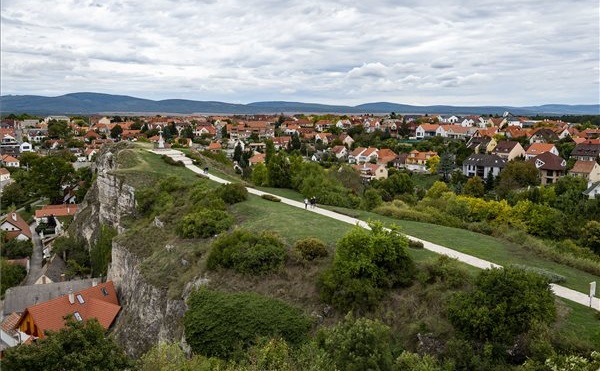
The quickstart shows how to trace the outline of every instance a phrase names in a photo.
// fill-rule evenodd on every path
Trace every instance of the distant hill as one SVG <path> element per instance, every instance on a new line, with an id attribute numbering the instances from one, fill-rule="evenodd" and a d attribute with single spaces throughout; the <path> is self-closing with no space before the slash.
<path id="1" fill-rule="evenodd" d="M 417 106 L 383 102 L 361 104 L 356 106 L 330 105 L 311 103 L 276 101 L 262 102 L 256 102 L 248 104 L 236 104 L 213 101 L 200 101 L 177 99 L 161 100 L 157 101 L 127 96 L 84 92 L 86 93 L 75 93 L 54 97 L 27 95 L 20 96 L 8 95 L 0 97 L 0 113 L 26 113 L 42 115 L 47 114 L 91 114 L 114 113 L 145 114 L 159 113 L 182 114 L 229 114 L 286 113 L 346 113 L 350 114 L 369 113 L 385 113 L 394 112 L 404 114 L 408 113 L 419 114 L 501 114 L 507 111 L 517 115 L 554 114 L 558 115 L 569 114 L 581 115 L 585 114 L 596 115 L 600 114 L 600 105 L 573 105 L 551 104 L 539 106 L 520 107 L 498 106 L 451 106 L 447 105 Z"/>

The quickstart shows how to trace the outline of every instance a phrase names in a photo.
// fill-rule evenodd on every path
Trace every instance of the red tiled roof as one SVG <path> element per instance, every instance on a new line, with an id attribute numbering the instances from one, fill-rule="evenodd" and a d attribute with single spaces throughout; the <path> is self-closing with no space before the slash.
<path id="1" fill-rule="evenodd" d="M 27 307 L 21 316 L 17 326 L 25 319 L 27 314 L 30 314 L 35 324 L 41 333 L 47 330 L 57 331 L 64 327 L 64 317 L 78 312 L 84 322 L 85 321 L 95 317 L 105 329 L 108 329 L 121 309 L 116 294 L 112 281 L 107 282 L 73 293 L 74 299 L 74 304 L 70 303 L 68 294 L 33 306 Z M 83 304 L 78 300 L 79 295 L 83 300 Z"/>
<path id="2" fill-rule="evenodd" d="M 4 175 L 9 174 L 11 173 L 5 168 L 0 168 L 0 175 Z"/>
<path id="3" fill-rule="evenodd" d="M 526 152 L 529 155 L 538 155 L 547 152 L 549 152 L 555 147 L 554 144 L 548 143 L 532 143 L 528 148 Z"/>
<path id="4" fill-rule="evenodd" d="M 15 328 L 20 318 L 19 314 L 15 312 L 13 312 L 4 319 L 0 325 L 3 331 L 11 335 L 15 334 L 16 333 Z"/>
<path id="5" fill-rule="evenodd" d="M 248 159 L 250 160 L 248 160 L 250 164 L 264 163 L 265 161 L 265 154 L 261 153 L 259 153 Z"/>
<path id="6" fill-rule="evenodd" d="M 582 173 L 587 174 L 591 173 L 591 172 L 596 164 L 596 162 L 594 161 L 587 161 L 579 160 L 577 161 L 576 161 L 573 167 L 570 171 L 570 173 Z"/>
<path id="7" fill-rule="evenodd" d="M 40 209 L 35 211 L 35 217 L 40 218 L 52 215 L 55 216 L 71 216 L 75 214 L 78 208 L 76 204 L 62 204 L 58 205 L 46 205 Z"/>
<path id="8" fill-rule="evenodd" d="M 6 219 L 1 223 L 7 222 L 19 229 L 19 231 L 7 231 L 7 237 L 10 239 L 17 237 L 19 234 L 23 234 L 30 239 L 32 238 L 32 234 L 28 224 L 17 212 L 13 212 L 6 215 Z"/>
<path id="9" fill-rule="evenodd" d="M 211 142 L 208 147 L 208 150 L 221 150 L 222 148 L 220 144 L 216 142 Z"/>

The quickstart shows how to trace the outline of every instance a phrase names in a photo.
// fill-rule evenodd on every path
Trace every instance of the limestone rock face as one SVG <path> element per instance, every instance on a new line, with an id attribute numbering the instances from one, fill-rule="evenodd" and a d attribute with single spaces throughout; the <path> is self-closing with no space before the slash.
<path id="1" fill-rule="evenodd" d="M 114 329 L 115 338 L 129 355 L 138 357 L 160 341 L 171 342 L 177 342 L 183 339 L 183 328 L 181 320 L 187 308 L 184 299 L 170 300 L 167 295 L 167 290 L 157 288 L 147 283 L 140 273 L 139 268 L 141 261 L 130 252 L 113 242 L 112 253 L 112 262 L 109 269 L 108 278 L 112 280 L 117 288 L 122 310 L 116 322 Z"/>
<path id="2" fill-rule="evenodd" d="M 140 272 L 141 259 L 114 241 L 112 251 L 112 261 L 109 267 L 107 279 L 114 282 L 122 309 L 115 322 L 112 332 L 119 343 L 129 356 L 138 357 L 160 341 L 178 342 L 183 339 L 183 329 L 182 318 L 186 308 L 185 300 L 181 298 L 173 300 L 169 299 L 166 289 L 156 287 L 146 282 Z M 135 214 L 135 189 L 115 173 L 118 168 L 119 151 L 130 148 L 131 144 L 122 142 L 118 144 L 105 147 L 98 155 L 92 170 L 96 175 L 96 179 L 85 198 L 69 230 L 69 234 L 76 234 L 84 238 L 91 247 L 98 238 L 102 224 L 115 228 L 120 233 L 124 231 L 123 218 Z"/>

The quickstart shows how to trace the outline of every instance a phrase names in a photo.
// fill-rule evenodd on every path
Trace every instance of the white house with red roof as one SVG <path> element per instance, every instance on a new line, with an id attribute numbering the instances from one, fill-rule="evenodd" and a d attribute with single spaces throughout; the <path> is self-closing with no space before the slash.
<path id="1" fill-rule="evenodd" d="M 8 240 L 16 239 L 22 241 L 31 240 L 32 234 L 28 224 L 18 213 L 14 212 L 9 212 L 6 217 L 0 224 L 0 230 L 5 231 L 7 236 Z"/>

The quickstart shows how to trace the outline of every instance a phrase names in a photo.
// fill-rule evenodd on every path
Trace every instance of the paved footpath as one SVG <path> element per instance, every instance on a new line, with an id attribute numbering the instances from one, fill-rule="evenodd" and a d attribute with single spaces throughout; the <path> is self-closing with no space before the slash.
<path id="1" fill-rule="evenodd" d="M 436 253 L 454 258 L 466 264 L 482 269 L 487 269 L 493 267 L 500 268 L 500 265 L 469 255 L 453 250 L 449 248 L 407 235 L 409 239 L 422 242 L 425 249 L 429 250 Z M 585 306 L 590 306 L 590 299 L 588 295 L 556 284 L 551 284 L 552 289 L 557 296 L 564 298 Z M 368 223 L 364 221 L 328 210 L 316 207 L 307 211 L 309 211 L 345 222 L 354 225 L 369 229 Z M 216 182 L 226 184 L 231 182 L 210 174 L 207 174 L 201 169 L 194 165 L 190 165 L 186 164 L 186 168 L 196 173 L 204 176 Z M 282 200 L 282 203 L 292 206 L 304 209 L 305 207 L 304 203 L 286 198 L 276 195 L 272 195 Z M 592 298 L 591 308 L 600 311 L 600 298 Z M 268 193 L 260 191 L 251 187 L 247 187 L 249 193 L 260 196 Z"/>

